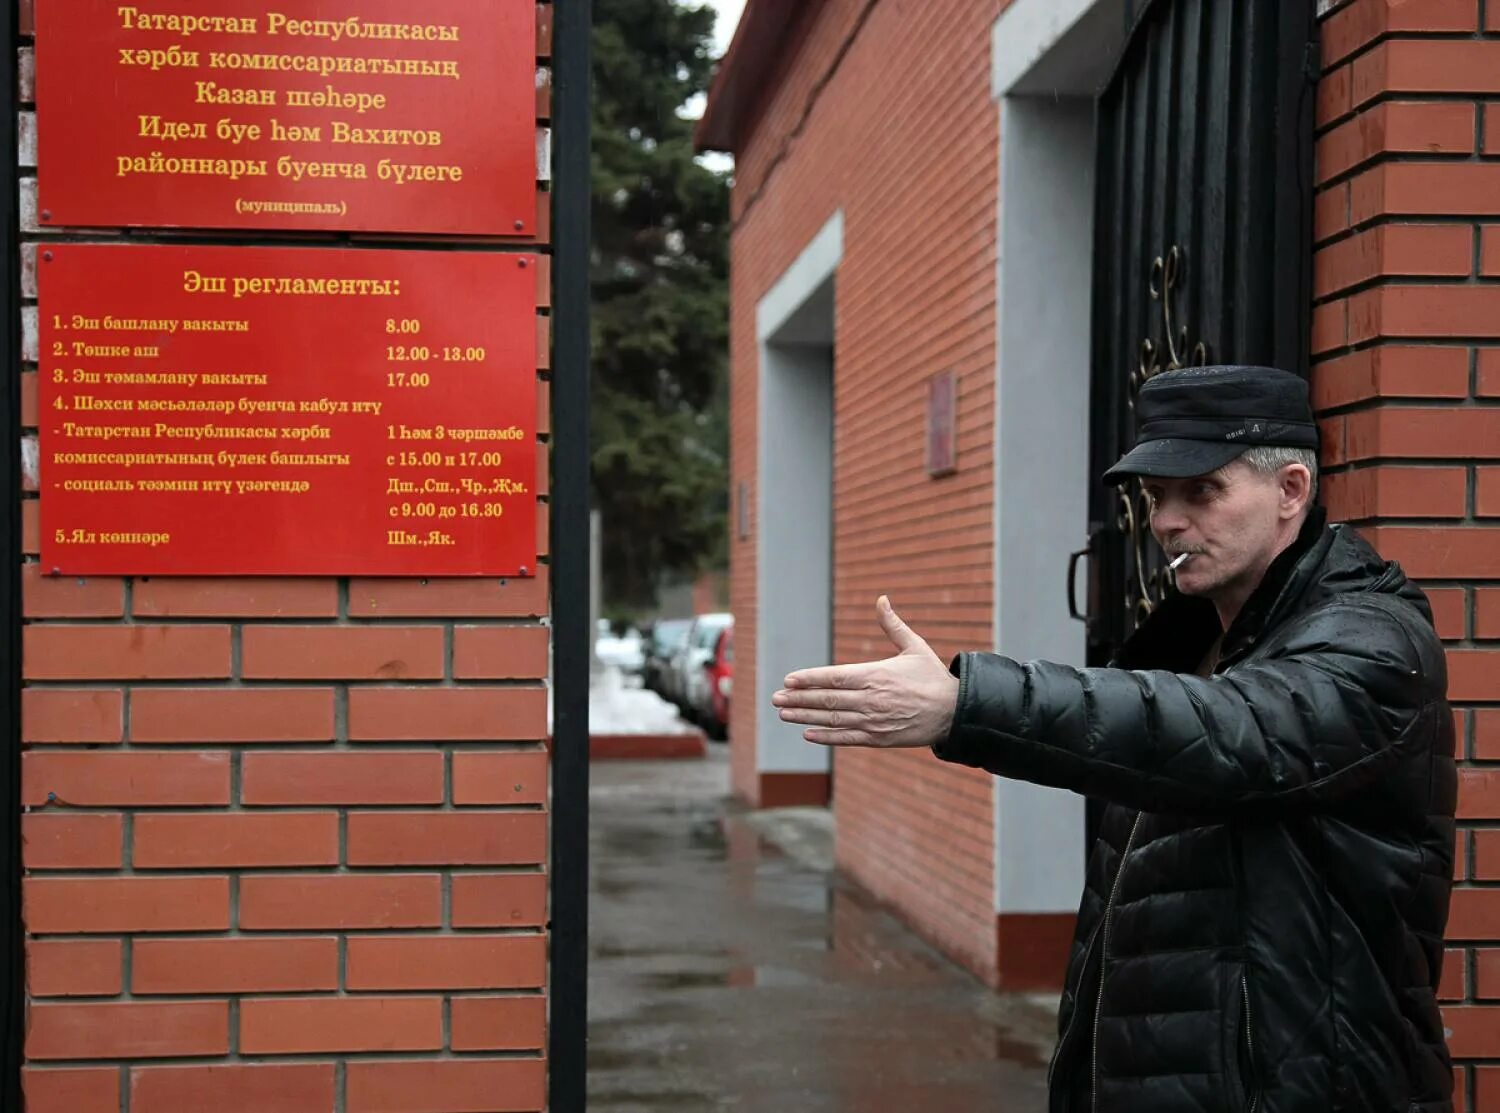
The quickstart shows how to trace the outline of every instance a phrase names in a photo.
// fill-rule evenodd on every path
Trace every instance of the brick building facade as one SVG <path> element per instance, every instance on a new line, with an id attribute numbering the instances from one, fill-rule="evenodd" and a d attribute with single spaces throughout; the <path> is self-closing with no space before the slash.
<path id="1" fill-rule="evenodd" d="M 996 986 L 1055 985 L 1083 866 L 1082 809 L 910 753 L 810 753 L 765 710 L 787 666 L 884 655 L 872 602 L 883 591 L 941 656 L 976 647 L 1081 661 L 1082 636 L 1026 609 L 1033 597 L 1065 616 L 1062 565 L 1087 525 L 1035 517 L 1017 477 L 1083 505 L 1033 442 L 1021 454 L 1031 405 L 1046 411 L 1049 390 L 1088 404 L 1068 361 L 1087 357 L 1088 240 L 1055 218 L 1088 183 L 1090 159 L 1057 133 L 1092 126 L 1087 105 L 1119 50 L 1130 17 L 1124 0 L 931 0 L 827 0 L 795 6 L 752 0 L 710 101 L 699 142 L 734 152 L 732 489 L 738 502 L 731 574 L 739 676 L 732 745 L 735 792 L 756 805 L 833 801 L 840 864 L 959 962 Z M 1500 759 L 1500 291 L 1500 7 L 1495 0 L 1318 0 L 1321 43 L 1307 58 L 1317 97 L 1311 381 L 1323 428 L 1324 501 L 1334 519 L 1353 522 L 1429 591 L 1448 654 L 1463 762 L 1457 873 L 1442 994 L 1466 1108 L 1499 1111 L 1500 1011 L 1486 1004 L 1500 995 L 1500 847 L 1489 828 L 1500 812 L 1493 762 Z M 957 373 L 957 472 L 935 479 L 925 470 L 927 381 L 944 371 Z M 1043 216 L 1058 239 L 1044 251 L 1030 244 L 1019 214 Z M 1026 353 L 1062 353 L 1040 386 L 1025 376 Z M 1027 565 L 1033 539 L 1051 563 Z"/>
<path id="2" fill-rule="evenodd" d="M 169 1113 L 213 1109 L 222 1113 L 542 1109 L 547 1106 L 549 779 L 548 501 L 549 195 L 542 191 L 537 237 L 503 245 L 542 254 L 537 276 L 540 383 L 540 574 L 520 579 L 52 577 L 37 562 L 46 464 L 29 467 L 21 516 L 25 618 L 21 726 L 27 1008 L 23 1080 L 28 1113 Z M 183 236 L 44 228 L 36 208 L 35 19 L 32 0 L 21 0 L 19 22 L 23 458 L 37 458 L 37 258 L 56 242 L 184 242 Z M 537 4 L 537 122 L 542 179 L 547 179 L 553 6 Z M 373 237 L 338 238 L 356 250 L 381 246 Z M 464 243 L 458 250 L 497 250 L 493 241 Z"/>

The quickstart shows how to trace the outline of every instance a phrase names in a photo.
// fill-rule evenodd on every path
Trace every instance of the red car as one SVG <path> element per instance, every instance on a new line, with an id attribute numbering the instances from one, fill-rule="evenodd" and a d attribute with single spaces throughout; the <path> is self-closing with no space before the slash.
<path id="1" fill-rule="evenodd" d="M 704 667 L 707 674 L 709 694 L 708 709 L 704 725 L 710 737 L 721 740 L 727 738 L 733 680 L 733 625 L 722 632 L 715 647 L 714 654 Z"/>

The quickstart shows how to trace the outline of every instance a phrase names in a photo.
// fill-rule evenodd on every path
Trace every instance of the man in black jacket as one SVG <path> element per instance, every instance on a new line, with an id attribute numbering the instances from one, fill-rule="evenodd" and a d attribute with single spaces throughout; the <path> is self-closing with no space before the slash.
<path id="1" fill-rule="evenodd" d="M 1171 560 L 1183 557 L 1173 592 L 1128 641 L 1111 667 L 1089 669 L 968 652 L 947 668 L 881 597 L 880 621 L 900 654 L 883 662 L 806 670 L 792 675 L 772 702 L 817 744 L 932 748 L 941 759 L 1078 792 L 1108 803 L 1092 853 L 1060 1009 L 1060 1037 L 1050 1076 L 1050 1113 L 1452 1113 L 1452 1071 L 1436 999 L 1452 876 L 1456 779 L 1444 657 L 1424 594 L 1347 526 L 1329 526 L 1316 502 L 1317 432 L 1303 380 L 1265 368 L 1215 367 L 1160 373 L 1138 395 L 1139 444 L 1105 475 L 1111 483 L 1139 477 L 1152 501 L 1151 530 Z"/>

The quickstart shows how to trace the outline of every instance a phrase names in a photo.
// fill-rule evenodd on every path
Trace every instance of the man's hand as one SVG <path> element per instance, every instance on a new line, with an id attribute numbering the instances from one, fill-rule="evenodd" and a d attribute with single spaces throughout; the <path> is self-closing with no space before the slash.
<path id="1" fill-rule="evenodd" d="M 948 735 L 956 709 L 959 683 L 928 645 L 897 616 L 887 597 L 881 596 L 877 604 L 880 625 L 900 654 L 884 661 L 802 670 L 786 677 L 786 688 L 776 693 L 772 701 L 783 721 L 807 726 L 804 739 L 822 745 L 897 748 L 925 747 Z"/>

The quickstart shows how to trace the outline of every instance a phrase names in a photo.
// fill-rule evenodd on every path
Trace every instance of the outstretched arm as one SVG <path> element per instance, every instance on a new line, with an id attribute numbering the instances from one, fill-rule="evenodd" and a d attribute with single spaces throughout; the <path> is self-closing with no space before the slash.
<path id="1" fill-rule="evenodd" d="M 965 654 L 958 663 L 963 685 L 954 727 L 934 748 L 939 757 L 1011 777 L 1062 787 L 1118 803 L 1154 810 L 1215 809 L 1266 802 L 1288 805 L 1328 802 L 1368 784 L 1390 768 L 1428 694 L 1445 689 L 1440 653 L 1427 666 L 1401 622 L 1382 607 L 1337 604 L 1311 619 L 1272 656 L 1211 678 L 1165 672 L 1072 668 L 1046 662 L 1022 663 L 988 654 Z"/>
<path id="2" fill-rule="evenodd" d="M 1388 769 L 1424 702 L 1447 689 L 1441 652 L 1423 655 L 1396 616 L 1380 606 L 1346 604 L 1329 607 L 1309 622 L 1272 657 L 1211 678 L 1165 672 L 1075 668 L 1041 661 L 1023 663 L 993 654 L 964 654 L 957 660 L 958 679 L 881 597 L 880 623 L 900 653 L 884 661 L 806 670 L 792 674 L 773 700 L 783 720 L 804 726 L 807 741 L 833 746 L 931 747 L 945 760 L 1151 810 L 1188 810 L 1267 802 L 1328 801 L 1367 784 Z"/>

